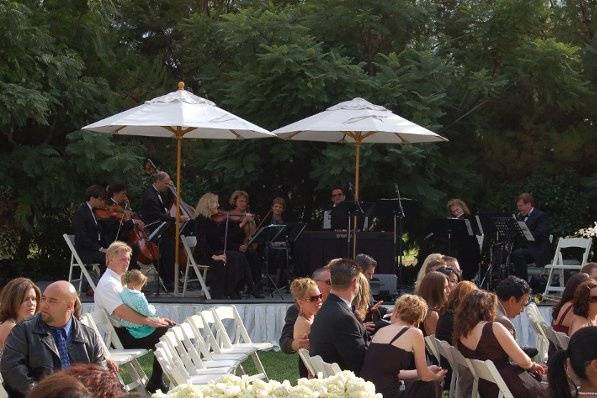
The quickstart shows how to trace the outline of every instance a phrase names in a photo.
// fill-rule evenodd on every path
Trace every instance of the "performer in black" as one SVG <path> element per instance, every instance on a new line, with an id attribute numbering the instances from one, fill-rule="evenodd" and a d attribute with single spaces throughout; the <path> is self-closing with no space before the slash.
<path id="1" fill-rule="evenodd" d="M 518 209 L 517 220 L 524 221 L 534 238 L 534 241 L 526 243 L 517 242 L 514 250 L 511 255 L 511 260 L 513 264 L 515 275 L 525 280 L 528 280 L 528 275 L 527 268 L 528 264 L 534 262 L 536 266 L 542 267 L 549 262 L 551 255 L 551 251 L 549 239 L 550 224 L 549 219 L 546 213 L 534 207 L 535 203 L 533 196 L 529 193 L 523 193 L 518 196 L 516 204 Z"/>
<path id="2" fill-rule="evenodd" d="M 75 248 L 84 264 L 88 264 L 99 263 L 102 273 L 105 268 L 105 253 L 106 249 L 102 242 L 101 228 L 95 216 L 94 209 L 104 208 L 104 188 L 98 185 L 94 185 L 87 188 L 85 192 L 85 202 L 81 204 L 73 216 L 72 223 L 75 241 Z"/>
<path id="3" fill-rule="evenodd" d="M 462 270 L 462 278 L 466 280 L 472 280 L 477 272 L 481 256 L 480 248 L 477 239 L 475 235 L 471 236 L 464 236 L 454 240 L 451 245 L 453 253 L 447 253 L 457 259 Z M 457 197 L 448 201 L 447 206 L 448 214 L 448 218 L 468 219 L 473 226 L 476 222 L 465 202 Z"/>
<path id="4" fill-rule="evenodd" d="M 348 227 L 348 208 L 345 202 L 346 196 L 342 188 L 338 187 L 334 187 L 331 192 L 331 199 L 332 203 L 331 214 L 331 226 L 332 230 L 346 230 Z"/>
<path id="5" fill-rule="evenodd" d="M 211 266 L 208 276 L 211 296 L 215 299 L 240 299 L 240 292 L 245 284 L 255 297 L 260 298 L 264 296 L 254 292 L 254 285 L 249 264 L 244 254 L 239 251 L 244 239 L 245 235 L 239 224 L 242 216 L 218 211 L 219 205 L 218 196 L 212 193 L 206 193 L 200 198 L 195 210 L 195 222 L 197 242 L 194 255 L 198 262 Z"/>
<path id="6" fill-rule="evenodd" d="M 171 208 L 174 201 L 174 198 L 169 188 L 171 184 L 171 180 L 169 175 L 163 171 L 159 171 L 153 175 L 153 183 L 145 192 L 142 198 L 141 211 L 141 215 L 142 219 L 145 224 L 150 235 L 165 222 L 167 223 L 158 234 L 158 242 L 160 255 L 159 268 L 159 274 L 163 281 L 167 290 L 173 290 L 174 284 L 175 240 L 175 218 L 171 216 L 169 209 Z"/>

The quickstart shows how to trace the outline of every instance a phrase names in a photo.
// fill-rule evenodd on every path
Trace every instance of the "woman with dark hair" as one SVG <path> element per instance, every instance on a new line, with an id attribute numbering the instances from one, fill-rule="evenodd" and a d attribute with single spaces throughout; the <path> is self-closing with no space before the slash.
<path id="1" fill-rule="evenodd" d="M 58 373 L 63 373 L 74 377 L 78 380 L 92 393 L 95 398 L 113 398 L 120 397 L 124 392 L 120 383 L 115 373 L 108 369 L 104 368 L 92 363 L 76 363 Z"/>
<path id="2" fill-rule="evenodd" d="M 452 268 L 446 267 L 441 267 L 436 270 L 436 271 L 446 275 L 448 282 L 448 296 L 455 287 L 462 279 L 460 275 L 457 271 Z"/>
<path id="3" fill-rule="evenodd" d="M 589 326 L 597 326 L 597 282 L 592 279 L 589 279 L 578 286 L 575 292 L 573 302 L 573 311 L 575 315 L 568 332 L 568 336 L 571 336 L 580 329 Z"/>
<path id="4" fill-rule="evenodd" d="M 597 396 L 597 343 L 597 327 L 592 326 L 581 329 L 571 337 L 567 350 L 562 350 L 550 357 L 548 375 L 549 385 L 552 391 L 552 396 L 560 398 L 569 398 L 583 396 Z M 574 379 L 580 381 L 580 386 L 571 385 L 569 380 Z M 566 373 L 574 373 L 570 375 Z"/>
<path id="5" fill-rule="evenodd" d="M 494 322 L 498 300 L 496 294 L 477 289 L 466 296 L 456 312 L 454 323 L 454 343 L 462 354 L 467 358 L 492 361 L 515 398 L 542 397 L 549 397 L 547 386 L 542 385 L 533 375 L 539 376 L 545 373 L 545 367 L 532 361 L 518 345 L 511 333 L 500 322 Z M 496 385 L 481 379 L 478 386 L 481 398 L 489 398 L 498 397 L 499 390 Z"/>
<path id="6" fill-rule="evenodd" d="M 573 307 L 573 300 L 576 289 L 582 283 L 590 279 L 589 275 L 581 272 L 576 274 L 569 278 L 568 282 L 567 282 L 561 298 L 557 305 L 554 306 L 552 310 L 552 328 L 556 331 L 568 334 L 568 332 L 574 318 L 574 314 L 570 311 Z"/>
<path id="7" fill-rule="evenodd" d="M 5 340 L 16 323 L 30 318 L 38 312 L 41 295 L 40 289 L 28 278 L 19 277 L 8 282 L 0 294 L 0 355 L 4 348 Z"/>
<path id="8" fill-rule="evenodd" d="M 431 335 L 435 335 L 439 314 L 442 310 L 447 302 L 449 291 L 449 285 L 447 276 L 442 273 L 435 271 L 430 271 L 423 279 L 417 291 L 417 295 L 421 296 L 426 302 L 429 308 L 426 318 L 420 326 L 425 336 Z"/>
<path id="9" fill-rule="evenodd" d="M 74 377 L 63 372 L 58 372 L 48 376 L 42 380 L 27 394 L 27 398 L 93 398 L 96 396 L 86 388 L 81 381 Z"/>

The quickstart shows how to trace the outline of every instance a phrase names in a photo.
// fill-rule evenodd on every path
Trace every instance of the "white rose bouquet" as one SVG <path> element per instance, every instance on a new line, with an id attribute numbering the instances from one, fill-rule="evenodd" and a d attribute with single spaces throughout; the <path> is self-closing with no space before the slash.
<path id="1" fill-rule="evenodd" d="M 267 382 L 260 380 L 254 380 L 247 376 L 226 375 L 206 385 L 197 386 L 193 385 L 180 385 L 165 394 L 160 392 L 152 395 L 153 398 L 261 398 L 271 397 L 280 398 L 382 398 L 382 394 L 376 394 L 374 385 L 370 382 L 355 376 L 353 372 L 344 371 L 325 379 L 299 379 L 296 386 L 292 386 L 287 379 L 281 383 L 274 380 Z"/>

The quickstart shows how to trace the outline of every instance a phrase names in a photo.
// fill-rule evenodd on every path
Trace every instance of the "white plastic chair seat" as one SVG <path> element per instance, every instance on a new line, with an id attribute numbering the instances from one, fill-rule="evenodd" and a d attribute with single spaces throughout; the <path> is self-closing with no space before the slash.
<path id="1" fill-rule="evenodd" d="M 262 351 L 269 351 L 273 349 L 273 345 L 270 343 L 265 342 L 263 343 L 236 343 L 235 342 L 234 347 L 241 348 L 245 348 L 253 350 Z"/>
<path id="2" fill-rule="evenodd" d="M 118 349 L 114 350 L 109 350 L 111 358 L 119 365 L 125 363 L 129 362 L 138 358 L 148 353 L 148 351 L 144 349 L 127 349 L 121 350 Z"/>

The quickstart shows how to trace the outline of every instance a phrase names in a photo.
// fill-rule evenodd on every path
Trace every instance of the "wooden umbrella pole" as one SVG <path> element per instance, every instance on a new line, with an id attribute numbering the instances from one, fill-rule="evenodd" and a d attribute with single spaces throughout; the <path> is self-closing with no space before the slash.
<path id="1" fill-rule="evenodd" d="M 179 125 L 176 129 L 177 160 L 176 158 L 176 198 L 175 221 L 175 256 L 174 294 L 178 295 L 179 279 L 179 250 L 180 228 L 180 200 L 181 160 L 181 150 L 182 140 L 184 133 L 181 127 Z"/>

